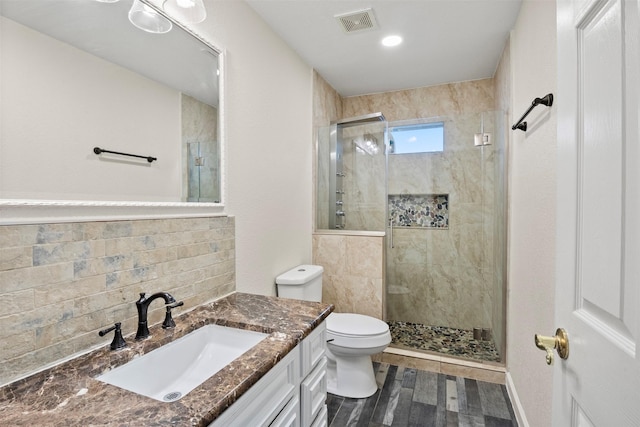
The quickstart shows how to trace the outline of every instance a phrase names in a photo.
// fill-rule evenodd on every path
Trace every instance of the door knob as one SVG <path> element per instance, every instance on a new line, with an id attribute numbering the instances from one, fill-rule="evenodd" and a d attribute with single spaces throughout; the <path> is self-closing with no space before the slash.
<path id="1" fill-rule="evenodd" d="M 534 338 L 536 347 L 542 350 L 546 351 L 546 361 L 548 365 L 552 365 L 554 360 L 553 350 L 555 349 L 560 357 L 563 359 L 567 359 L 569 354 L 569 342 L 568 335 L 564 329 L 558 328 L 556 331 L 556 335 L 551 337 L 536 334 Z"/>

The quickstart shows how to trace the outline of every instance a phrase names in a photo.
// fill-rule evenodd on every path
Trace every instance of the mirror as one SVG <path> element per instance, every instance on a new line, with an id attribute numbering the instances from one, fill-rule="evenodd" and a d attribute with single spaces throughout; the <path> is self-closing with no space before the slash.
<path id="1" fill-rule="evenodd" d="M 134 0 L 111 2 L 88 0 L 0 0 L 0 59 L 1 99 L 0 122 L 0 207 L 7 204 L 7 200 L 54 201 L 69 204 L 71 200 L 83 205 L 106 201 L 128 205 L 181 204 L 185 202 L 222 203 L 220 100 L 220 52 L 200 37 L 173 21 L 170 32 L 159 34 L 146 32 L 132 25 L 127 16 Z M 95 147 L 119 153 L 140 155 L 140 158 L 111 153 L 94 154 Z M 147 156 L 154 157 L 157 161 L 147 161 Z"/>

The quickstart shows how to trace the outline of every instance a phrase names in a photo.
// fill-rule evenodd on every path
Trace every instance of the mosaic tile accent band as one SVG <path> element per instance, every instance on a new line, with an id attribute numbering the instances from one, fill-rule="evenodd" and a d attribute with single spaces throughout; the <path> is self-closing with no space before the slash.
<path id="1" fill-rule="evenodd" d="M 388 198 L 390 220 L 395 227 L 416 227 L 429 228 L 448 229 L 449 223 L 449 207 L 448 194 L 408 194 L 404 195 L 389 195 Z"/>

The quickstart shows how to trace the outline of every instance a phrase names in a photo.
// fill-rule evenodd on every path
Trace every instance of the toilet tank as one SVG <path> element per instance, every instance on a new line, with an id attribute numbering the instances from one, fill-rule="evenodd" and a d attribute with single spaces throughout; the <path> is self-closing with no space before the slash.
<path id="1" fill-rule="evenodd" d="M 300 265 L 276 277 L 277 293 L 278 297 L 320 302 L 322 298 L 322 279 L 323 267 L 314 265 Z"/>

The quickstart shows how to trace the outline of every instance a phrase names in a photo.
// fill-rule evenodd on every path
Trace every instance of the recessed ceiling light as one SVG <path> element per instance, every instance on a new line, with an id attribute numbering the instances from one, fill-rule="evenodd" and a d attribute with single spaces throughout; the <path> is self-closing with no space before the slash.
<path id="1" fill-rule="evenodd" d="M 402 43 L 402 37 L 401 37 L 397 35 L 392 35 L 386 37 L 382 39 L 382 43 L 384 46 L 391 47 L 396 46 Z"/>

